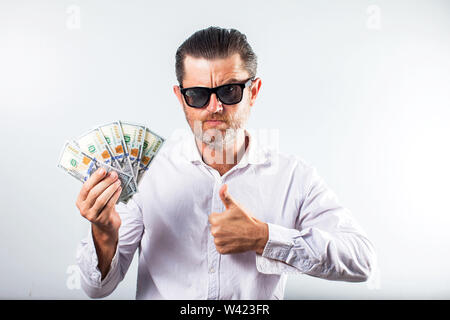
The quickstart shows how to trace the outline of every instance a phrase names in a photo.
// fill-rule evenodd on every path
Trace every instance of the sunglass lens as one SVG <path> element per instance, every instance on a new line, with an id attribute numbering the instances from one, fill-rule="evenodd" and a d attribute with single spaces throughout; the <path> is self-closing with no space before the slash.
<path id="1" fill-rule="evenodd" d="M 197 88 L 193 88 L 185 91 L 185 94 L 184 94 L 187 104 L 193 107 L 201 108 L 202 107 L 206 104 L 209 99 L 209 92 L 207 89 Z"/>
<path id="2" fill-rule="evenodd" d="M 217 93 L 219 97 L 219 98 L 224 104 L 228 104 L 230 105 L 235 104 L 240 102 L 242 98 L 242 88 L 238 85 L 227 85 L 218 89 Z"/>

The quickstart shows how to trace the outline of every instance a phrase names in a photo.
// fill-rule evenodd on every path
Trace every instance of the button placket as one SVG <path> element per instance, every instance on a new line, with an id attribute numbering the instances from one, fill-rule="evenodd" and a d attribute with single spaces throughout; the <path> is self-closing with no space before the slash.
<path id="1" fill-rule="evenodd" d="M 214 242 L 214 238 L 210 232 L 208 234 L 208 294 L 207 299 L 219 299 L 219 290 L 220 280 L 219 275 L 220 259 L 220 255 L 217 251 Z M 217 171 L 213 171 L 212 173 L 215 178 L 214 188 L 213 190 L 211 211 L 209 214 L 212 212 L 218 212 L 222 211 L 221 200 L 219 194 L 219 190 L 222 184 L 222 180 Z"/>

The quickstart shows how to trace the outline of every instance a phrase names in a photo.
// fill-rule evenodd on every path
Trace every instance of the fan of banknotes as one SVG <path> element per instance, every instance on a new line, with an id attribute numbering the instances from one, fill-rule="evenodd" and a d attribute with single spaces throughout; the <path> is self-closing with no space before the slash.
<path id="1" fill-rule="evenodd" d="M 82 182 L 86 181 L 92 173 L 102 166 L 107 172 L 116 171 L 121 182 L 122 191 L 118 201 L 126 203 L 138 190 L 138 186 L 144 174 L 149 168 L 150 164 L 164 143 L 165 139 L 153 132 L 145 126 L 139 124 L 121 121 L 115 121 L 92 129 L 81 135 L 77 138 L 66 141 L 62 150 L 58 163 L 58 167 Z"/>

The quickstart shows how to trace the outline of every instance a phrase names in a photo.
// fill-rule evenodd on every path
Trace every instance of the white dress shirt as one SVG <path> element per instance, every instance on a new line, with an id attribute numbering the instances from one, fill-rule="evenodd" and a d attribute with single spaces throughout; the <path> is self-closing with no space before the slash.
<path id="1" fill-rule="evenodd" d="M 375 254 L 372 245 L 363 232 L 314 168 L 297 156 L 285 155 L 264 146 L 251 131 L 249 146 L 238 164 L 222 176 L 214 169 L 204 163 L 196 146 L 193 133 L 185 131 L 184 135 L 179 134 L 167 140 L 151 164 L 139 186 L 139 191 L 126 205 L 121 203 L 116 206 L 122 222 L 119 232 L 119 242 L 108 273 L 102 281 L 91 231 L 80 244 L 77 251 L 77 261 L 81 271 L 81 286 L 89 297 L 96 298 L 105 297 L 113 291 L 125 276 L 137 248 L 139 253 L 136 299 L 283 299 L 288 273 L 306 274 L 327 279 L 359 282 L 367 280 L 375 263 Z M 261 256 L 253 251 L 235 254 L 218 254 L 209 228 L 208 215 L 213 212 L 223 212 L 225 208 L 219 195 L 219 189 L 226 182 L 230 195 L 261 221 L 269 224 L 269 239 Z"/>

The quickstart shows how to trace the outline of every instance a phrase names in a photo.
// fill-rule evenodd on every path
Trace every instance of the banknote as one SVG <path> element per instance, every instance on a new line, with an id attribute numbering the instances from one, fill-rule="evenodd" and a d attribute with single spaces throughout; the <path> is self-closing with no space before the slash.
<path id="1" fill-rule="evenodd" d="M 139 165 L 140 165 L 138 174 L 137 181 L 140 181 L 143 175 L 148 169 L 150 164 L 158 152 L 161 148 L 165 140 L 165 139 L 161 137 L 146 127 L 144 138 L 142 153 Z"/>
<path id="2" fill-rule="evenodd" d="M 91 174 L 97 169 L 101 167 L 105 168 L 108 172 L 112 170 L 116 171 L 121 179 L 122 191 L 118 201 L 126 203 L 134 194 L 138 192 L 138 184 L 149 167 L 158 152 L 164 143 L 165 139 L 152 131 L 144 125 L 138 123 L 126 121 L 114 121 L 86 131 L 75 139 L 66 141 L 58 163 L 59 167 L 82 182 L 86 181 Z"/>
<path id="3" fill-rule="evenodd" d="M 107 172 L 114 171 L 118 174 L 118 178 L 121 182 L 121 186 L 127 185 L 132 179 L 133 177 L 103 162 L 98 161 L 94 158 L 85 153 L 79 148 L 75 142 L 71 141 L 66 141 L 61 152 L 57 166 L 81 182 L 85 182 L 90 176 L 93 173 L 100 167 L 104 168 Z M 126 189 L 123 188 L 120 196 L 118 202 L 123 201 L 122 199 L 127 199 L 130 197 L 126 193 Z"/>
<path id="4" fill-rule="evenodd" d="M 100 161 L 110 165 L 117 169 L 121 169 L 119 163 L 112 156 L 108 144 L 105 139 L 103 135 L 97 127 L 86 132 L 77 138 L 75 141 L 83 152 Z"/>
<path id="5" fill-rule="evenodd" d="M 120 121 L 121 126 L 123 133 L 124 138 L 128 151 L 130 160 L 133 170 L 134 175 L 137 179 L 139 171 L 139 165 L 141 157 L 144 144 L 145 126 L 134 123 L 124 121 Z M 138 178 L 136 182 L 139 182 Z"/>
<path id="6" fill-rule="evenodd" d="M 114 159 L 118 161 L 123 172 L 133 177 L 129 184 L 131 189 L 135 192 L 137 192 L 137 185 L 136 178 L 134 175 L 127 148 L 121 127 L 120 123 L 119 121 L 115 121 L 101 126 L 99 128 L 108 144 L 112 155 Z"/>
<path id="7" fill-rule="evenodd" d="M 95 128 L 86 132 L 76 139 L 74 142 L 79 146 L 82 151 L 98 161 L 111 165 L 114 168 L 120 171 L 123 171 L 122 167 L 116 158 L 112 156 L 112 152 L 107 142 L 99 128 Z M 133 184 L 127 183 L 129 184 L 121 186 L 127 191 L 120 196 L 122 197 L 129 197 L 137 191 L 133 188 Z"/>

